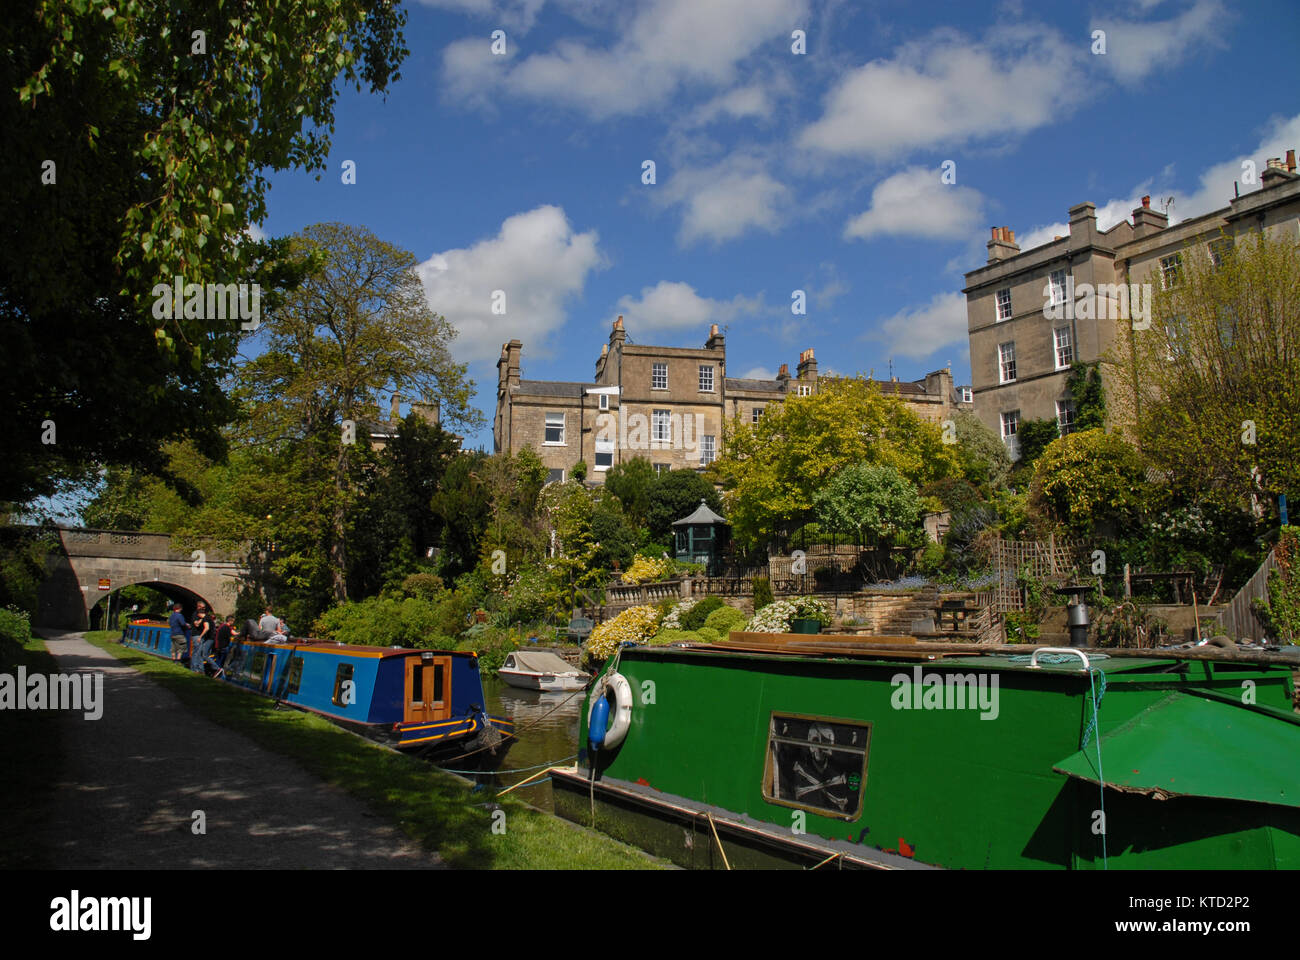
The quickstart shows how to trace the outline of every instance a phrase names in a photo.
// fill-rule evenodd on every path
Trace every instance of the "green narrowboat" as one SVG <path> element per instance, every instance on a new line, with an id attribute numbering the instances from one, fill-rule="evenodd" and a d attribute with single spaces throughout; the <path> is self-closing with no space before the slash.
<path id="1" fill-rule="evenodd" d="M 1089 869 L 1300 868 L 1300 716 L 1294 711 L 1296 659 L 1284 654 L 1215 650 L 1097 650 L 917 643 L 907 639 L 734 633 L 721 644 L 672 647 L 624 646 L 606 665 L 584 704 L 578 767 L 553 773 L 556 812 L 694 867 L 780 866 Z"/>

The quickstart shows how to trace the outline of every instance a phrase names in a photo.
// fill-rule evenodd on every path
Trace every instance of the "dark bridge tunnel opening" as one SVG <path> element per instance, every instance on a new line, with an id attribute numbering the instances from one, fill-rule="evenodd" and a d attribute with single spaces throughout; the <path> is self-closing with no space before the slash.
<path id="1" fill-rule="evenodd" d="M 182 612 L 187 620 L 191 620 L 198 601 L 202 600 L 210 610 L 215 609 L 212 602 L 208 597 L 180 585 L 159 581 L 144 581 L 136 583 L 122 585 L 104 593 L 89 611 L 89 630 L 121 630 L 122 619 L 121 614 L 125 612 L 137 617 L 160 617 L 165 619 L 170 615 L 172 604 L 177 601 L 182 603 Z"/>

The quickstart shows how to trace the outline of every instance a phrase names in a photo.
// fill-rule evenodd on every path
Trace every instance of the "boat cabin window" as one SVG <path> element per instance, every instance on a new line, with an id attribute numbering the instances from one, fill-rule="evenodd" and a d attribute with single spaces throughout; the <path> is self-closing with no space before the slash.
<path id="1" fill-rule="evenodd" d="M 769 802 L 806 809 L 839 819 L 854 820 L 861 814 L 871 724 L 862 722 L 773 712 L 770 720 L 768 753 L 764 771 L 763 795 Z"/>
<path id="2" fill-rule="evenodd" d="M 444 676 L 444 663 L 437 663 L 431 666 L 421 663 L 414 663 L 411 668 L 410 702 L 414 705 L 425 704 L 425 690 L 424 683 L 427 675 L 425 671 L 432 671 L 433 687 L 428 704 L 440 704 L 443 700 Z"/>
<path id="3" fill-rule="evenodd" d="M 288 693 L 295 694 L 299 693 L 301 677 L 304 663 L 304 658 L 300 656 L 291 657 L 287 683 Z"/>
<path id="4" fill-rule="evenodd" d="M 262 679 L 267 655 L 264 651 L 259 650 L 253 655 L 249 672 L 250 679 L 255 683 L 260 683 Z"/>
<path id="5" fill-rule="evenodd" d="M 355 694 L 351 686 L 353 677 L 354 665 L 350 663 L 341 663 L 337 668 L 332 701 L 335 705 L 345 706 L 349 703 L 355 703 Z"/>

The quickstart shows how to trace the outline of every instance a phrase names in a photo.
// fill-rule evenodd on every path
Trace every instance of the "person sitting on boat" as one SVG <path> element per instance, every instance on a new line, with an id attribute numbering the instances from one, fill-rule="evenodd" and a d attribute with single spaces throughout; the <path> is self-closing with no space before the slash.
<path id="1" fill-rule="evenodd" d="M 265 608 L 264 614 L 258 622 L 259 628 L 265 632 L 268 636 L 276 632 L 277 627 L 282 621 L 272 613 L 272 608 L 268 604 Z"/>

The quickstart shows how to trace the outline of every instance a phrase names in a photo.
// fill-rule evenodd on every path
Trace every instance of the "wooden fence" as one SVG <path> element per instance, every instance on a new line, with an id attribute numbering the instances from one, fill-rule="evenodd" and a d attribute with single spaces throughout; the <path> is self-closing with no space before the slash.
<path id="1" fill-rule="evenodd" d="M 1001 539 L 994 541 L 992 549 L 992 567 L 998 579 L 993 589 L 994 606 L 998 614 L 1024 608 L 1018 580 L 1022 572 L 1027 571 L 1030 575 L 1044 580 L 1062 582 L 1071 577 L 1081 564 L 1084 550 L 1081 541 L 1053 537 L 1046 541 L 1017 541 Z"/>
<path id="2" fill-rule="evenodd" d="M 1274 552 L 1270 552 L 1255 573 L 1215 618 L 1215 633 L 1224 634 L 1235 640 L 1246 638 L 1254 640 L 1264 640 L 1267 631 L 1254 612 L 1252 601 L 1257 598 L 1268 598 L 1268 576 L 1271 571 L 1279 569 Z"/>

